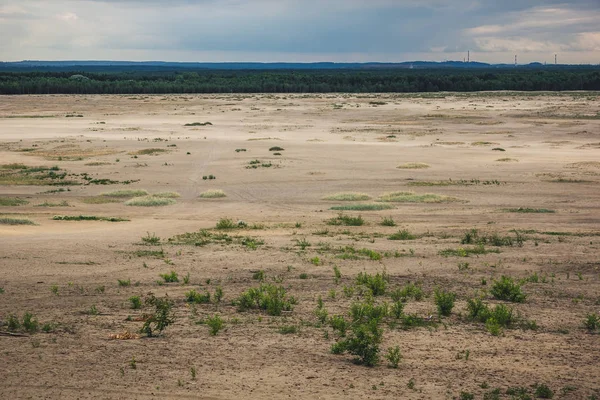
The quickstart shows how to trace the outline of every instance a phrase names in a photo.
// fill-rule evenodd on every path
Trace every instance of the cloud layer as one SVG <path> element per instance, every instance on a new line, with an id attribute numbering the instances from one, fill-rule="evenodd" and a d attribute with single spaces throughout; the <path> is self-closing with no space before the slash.
<path id="1" fill-rule="evenodd" d="M 509 0 L 503 2 L 481 0 L 182 0 L 0 0 L 0 58 L 5 61 L 27 59 L 63 60 L 88 59 L 194 61 L 402 61 L 414 59 L 434 60 L 463 59 L 469 49 L 473 60 L 492 62 L 511 62 L 517 53 L 521 62 L 542 61 L 553 62 L 555 53 L 565 63 L 600 63 L 600 0 L 555 1 Z"/>

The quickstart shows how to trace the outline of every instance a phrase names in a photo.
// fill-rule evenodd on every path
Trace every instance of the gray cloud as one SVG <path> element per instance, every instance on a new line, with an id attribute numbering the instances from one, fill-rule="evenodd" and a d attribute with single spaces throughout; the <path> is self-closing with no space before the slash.
<path id="1" fill-rule="evenodd" d="M 544 1 L 540 7 L 540 1 L 442 0 L 203 0 L 0 0 L 0 35 L 8 40 L 0 40 L 0 53 L 4 59 L 148 59 L 206 61 L 302 61 L 321 60 L 344 61 L 401 61 L 413 58 L 436 59 L 461 59 L 467 50 L 475 51 L 479 60 L 495 62 L 504 61 L 513 53 L 523 53 L 532 60 L 556 52 L 564 53 L 564 62 L 599 62 L 600 51 L 600 5 L 598 0 Z"/>

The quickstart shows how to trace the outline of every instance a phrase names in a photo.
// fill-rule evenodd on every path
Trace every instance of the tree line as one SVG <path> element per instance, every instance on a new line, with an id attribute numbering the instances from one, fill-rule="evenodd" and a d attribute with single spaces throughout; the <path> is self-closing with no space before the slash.
<path id="1" fill-rule="evenodd" d="M 244 71 L 208 70 L 188 71 L 126 71 L 105 72 L 73 71 L 54 72 L 42 71 L 18 72 L 0 72 L 0 95 L 47 94 L 152 94 L 185 93 L 363 93 L 377 92 L 386 93 L 453 91 L 458 92 L 491 91 L 505 90 L 525 91 L 600 90 L 600 69 L 569 69 L 459 70 L 423 70 L 393 69 L 385 70 L 376 69 L 372 70 L 321 70 L 309 71 L 289 70 L 267 71 L 250 70 Z"/>

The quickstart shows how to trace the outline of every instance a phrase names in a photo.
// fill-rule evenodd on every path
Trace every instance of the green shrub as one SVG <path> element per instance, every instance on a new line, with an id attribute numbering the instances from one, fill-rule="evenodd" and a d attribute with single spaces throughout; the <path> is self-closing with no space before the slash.
<path id="1" fill-rule="evenodd" d="M 154 307 L 154 312 L 147 317 L 141 330 L 144 333 L 149 337 L 154 336 L 156 332 L 160 333 L 175 321 L 174 314 L 172 310 L 173 306 L 173 302 L 168 297 L 162 298 L 156 298 L 152 293 L 145 299 L 145 303 L 149 306 Z"/>
<path id="2" fill-rule="evenodd" d="M 510 277 L 502 276 L 499 280 L 495 281 L 490 291 L 493 297 L 497 299 L 502 300 L 519 303 L 525 302 L 526 296 L 522 291 L 521 286 L 517 283 Z"/>
<path id="3" fill-rule="evenodd" d="M 278 331 L 281 334 L 294 334 L 298 333 L 299 330 L 297 326 L 293 325 L 284 325 L 279 328 Z"/>
<path id="4" fill-rule="evenodd" d="M 417 238 L 416 236 L 412 234 L 407 230 L 402 230 L 398 232 L 389 236 L 388 239 L 391 240 L 413 240 Z"/>
<path id="5" fill-rule="evenodd" d="M 227 230 L 236 229 L 239 225 L 235 224 L 233 220 L 228 218 L 222 218 L 217 222 L 216 227 L 216 229 L 223 230 Z"/>
<path id="6" fill-rule="evenodd" d="M 118 279 L 118 285 L 122 287 L 129 287 L 131 284 L 131 279 L 123 280 Z"/>
<path id="7" fill-rule="evenodd" d="M 596 314 L 591 313 L 587 315 L 584 321 L 584 325 L 587 330 L 591 332 L 596 331 L 594 330 L 600 329 L 600 317 Z"/>
<path id="8" fill-rule="evenodd" d="M 377 320 L 372 320 L 366 323 L 354 324 L 346 338 L 336 343 L 332 347 L 332 352 L 339 354 L 343 352 L 347 352 L 355 356 L 355 363 L 369 366 L 373 366 L 377 364 L 379 360 L 380 345 L 382 341 L 383 331 L 379 326 Z"/>
<path id="9" fill-rule="evenodd" d="M 402 356 L 401 355 L 399 346 L 396 346 L 392 348 L 389 348 L 385 358 L 390 362 L 390 367 L 394 368 L 398 368 L 398 366 Z"/>
<path id="10" fill-rule="evenodd" d="M 191 290 L 185 294 L 187 303 L 203 304 L 210 303 L 210 293 L 206 292 L 202 294 L 194 290 Z"/>
<path id="11" fill-rule="evenodd" d="M 256 288 L 251 288 L 241 294 L 237 300 L 237 304 L 240 311 L 244 311 L 250 309 L 258 309 L 265 310 L 269 315 L 278 316 L 284 311 L 292 311 L 295 301 L 292 297 L 288 297 L 285 289 L 281 286 L 277 286 L 270 284 L 263 284 Z"/>
<path id="12" fill-rule="evenodd" d="M 456 296 L 454 293 L 444 291 L 438 288 L 434 293 L 434 298 L 438 311 L 439 316 L 449 316 L 453 309 Z"/>
<path id="13" fill-rule="evenodd" d="M 356 217 L 352 217 L 347 215 L 341 214 L 338 215 L 338 216 L 327 221 L 328 226 L 329 225 L 333 225 L 356 226 L 361 226 L 365 223 L 362 217 L 360 216 Z"/>
<path id="14" fill-rule="evenodd" d="M 223 327 L 224 323 L 221 317 L 217 314 L 215 314 L 215 315 L 206 319 L 206 323 L 209 327 L 210 329 L 210 335 L 215 337 L 218 333 Z"/>
<path id="15" fill-rule="evenodd" d="M 148 245 L 159 245 L 161 240 L 160 237 L 158 237 L 153 233 L 151 236 L 149 232 L 147 232 L 147 236 L 141 238 L 142 242 Z"/>
<path id="16" fill-rule="evenodd" d="M 160 274 L 160 277 L 163 278 L 164 282 L 169 283 L 179 282 L 178 276 L 177 272 L 173 271 L 169 272 L 171 273 Z"/>
<path id="17" fill-rule="evenodd" d="M 351 305 L 350 312 L 351 317 L 354 324 L 359 323 L 366 323 L 374 320 L 380 323 L 388 314 L 388 307 L 386 303 L 383 303 L 379 305 L 374 304 L 372 300 L 368 300 L 363 302 L 356 302 Z"/>
<path id="18" fill-rule="evenodd" d="M 140 309 L 142 305 L 142 302 L 140 296 L 133 296 L 128 299 L 130 303 L 130 307 L 133 309 Z"/>
<path id="19" fill-rule="evenodd" d="M 537 384 L 535 388 L 535 395 L 537 398 L 548 399 L 552 399 L 554 395 L 554 392 L 545 384 Z"/>
<path id="20" fill-rule="evenodd" d="M 334 331 L 340 336 L 338 337 L 344 337 L 349 327 L 348 323 L 344 317 L 340 315 L 335 315 L 329 318 L 329 324 Z"/>
<path id="21" fill-rule="evenodd" d="M 413 298 L 414 300 L 419 301 L 424 297 L 424 291 L 420 286 L 413 283 L 408 283 L 403 287 L 395 290 L 391 292 L 391 296 L 394 301 L 401 301 L 406 302 L 409 298 Z"/>
<path id="22" fill-rule="evenodd" d="M 384 217 L 381 223 L 382 226 L 396 226 L 396 224 L 392 217 Z"/>
<path id="23" fill-rule="evenodd" d="M 23 320 L 22 325 L 23 329 L 29 333 L 33 333 L 37 332 L 39 328 L 39 324 L 38 320 L 34 317 L 34 315 L 28 312 L 26 312 L 23 317 Z"/>
<path id="24" fill-rule="evenodd" d="M 385 273 L 378 273 L 375 275 L 370 275 L 365 272 L 362 272 L 357 275 L 356 282 L 359 285 L 363 285 L 369 288 L 374 296 L 379 296 L 385 294 L 385 291 L 389 278 Z"/>
<path id="25" fill-rule="evenodd" d="M 391 309 L 391 313 L 396 319 L 400 319 L 403 315 L 404 309 L 404 303 L 401 301 L 396 301 L 392 304 Z"/>

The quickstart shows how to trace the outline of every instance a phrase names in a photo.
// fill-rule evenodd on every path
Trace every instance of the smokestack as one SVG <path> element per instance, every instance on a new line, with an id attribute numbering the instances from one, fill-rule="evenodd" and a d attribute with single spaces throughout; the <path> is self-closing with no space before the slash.
<path id="1" fill-rule="evenodd" d="M 557 56 L 555 53 L 555 65 L 557 65 Z"/>
<path id="2" fill-rule="evenodd" d="M 469 64 L 470 60 L 470 51 L 468 51 L 467 61 Z"/>
<path id="3" fill-rule="evenodd" d="M 514 64 L 515 62 L 515 68 L 517 65 L 517 55 L 515 55 L 515 59 Z"/>

